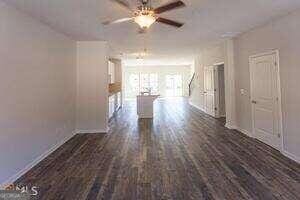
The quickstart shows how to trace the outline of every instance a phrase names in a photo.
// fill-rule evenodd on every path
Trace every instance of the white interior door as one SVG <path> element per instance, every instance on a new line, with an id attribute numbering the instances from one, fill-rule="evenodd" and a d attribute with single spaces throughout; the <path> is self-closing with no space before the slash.
<path id="1" fill-rule="evenodd" d="M 214 78 L 214 67 L 212 66 L 210 67 L 205 67 L 204 70 L 204 108 L 205 112 L 213 116 L 215 116 L 215 97 Z"/>
<path id="2" fill-rule="evenodd" d="M 278 67 L 276 63 L 277 57 L 277 53 L 273 53 L 254 57 L 250 57 L 250 64 L 251 86 L 252 119 L 253 127 L 253 131 L 254 137 L 275 148 L 280 149 L 281 147 L 281 141 L 280 137 L 281 133 L 280 108 L 280 103 L 279 102 L 280 98 L 279 85 L 279 71 Z"/>

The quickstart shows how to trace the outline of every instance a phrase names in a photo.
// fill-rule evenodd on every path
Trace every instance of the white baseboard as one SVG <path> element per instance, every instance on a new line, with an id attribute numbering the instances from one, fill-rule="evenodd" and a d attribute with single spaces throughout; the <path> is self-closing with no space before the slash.
<path id="1" fill-rule="evenodd" d="M 225 127 L 229 129 L 233 129 L 237 130 L 242 133 L 248 136 L 253 138 L 253 137 L 252 133 L 235 125 L 232 125 L 227 123 L 226 122 Z"/>
<path id="2" fill-rule="evenodd" d="M 194 107 L 203 112 L 204 112 L 206 111 L 202 108 L 196 105 L 190 101 L 189 100 L 189 104 Z"/>
<path id="3" fill-rule="evenodd" d="M 298 163 L 300 163 L 300 158 L 297 156 L 283 149 L 284 150 L 279 151 L 282 152 L 280 153 L 287 157 L 293 160 Z M 246 130 L 242 129 L 238 127 L 233 128 L 235 129 L 246 135 L 250 137 L 255 138 L 253 135 L 253 134 Z"/>
<path id="4" fill-rule="evenodd" d="M 237 130 L 246 135 L 252 138 L 254 138 L 252 133 L 246 130 L 239 127 L 236 127 L 236 131 Z"/>
<path id="5" fill-rule="evenodd" d="M 225 126 L 226 128 L 231 129 L 236 129 L 237 130 L 238 129 L 237 126 L 229 124 L 230 123 L 226 123 Z"/>
<path id="6" fill-rule="evenodd" d="M 80 134 L 93 133 L 108 133 L 109 129 L 110 128 L 105 128 L 107 129 L 98 129 L 84 130 L 76 130 L 76 133 Z"/>
<path id="7" fill-rule="evenodd" d="M 280 152 L 287 157 L 293 160 L 298 163 L 300 163 L 300 157 L 297 156 L 293 154 L 288 152 L 289 151 L 283 150 Z"/>
<path id="8" fill-rule="evenodd" d="M 75 130 L 74 132 L 62 140 L 57 143 L 49 149 L 43 153 L 30 163 L 27 165 L 21 170 L 14 175 L 12 176 L 2 183 L 0 183 L 0 189 L 2 189 L 6 186 L 13 183 L 19 178 L 31 169 L 41 161 L 52 153 L 62 145 L 69 140 L 76 134 Z"/>

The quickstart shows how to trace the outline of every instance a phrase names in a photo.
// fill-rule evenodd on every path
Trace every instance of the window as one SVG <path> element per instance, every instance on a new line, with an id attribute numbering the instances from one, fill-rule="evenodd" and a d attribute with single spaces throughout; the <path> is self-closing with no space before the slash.
<path id="1" fill-rule="evenodd" d="M 137 74 L 131 73 L 133 74 L 129 74 L 128 81 L 129 84 L 126 84 L 126 93 L 125 91 L 126 97 L 131 98 L 132 98 L 139 94 L 139 84 L 140 80 L 139 78 L 139 74 Z"/>
<path id="2" fill-rule="evenodd" d="M 152 93 L 157 93 L 159 92 L 158 83 L 158 74 L 150 74 L 149 79 L 149 85 L 151 89 Z"/>
<path id="3" fill-rule="evenodd" d="M 166 75 L 166 96 L 170 97 L 181 96 L 182 96 L 183 92 L 183 88 L 182 86 L 183 84 L 182 79 L 182 75 Z"/>
<path id="4" fill-rule="evenodd" d="M 141 83 L 140 87 L 140 91 L 147 91 L 149 87 L 149 74 L 141 74 L 140 76 L 141 80 L 140 78 Z"/>
<path id="5" fill-rule="evenodd" d="M 157 67 L 149 68 L 151 67 L 145 69 L 140 67 L 131 67 L 133 68 L 128 67 L 124 73 L 124 97 L 129 100 L 136 99 L 136 96 L 143 92 L 147 92 L 150 88 L 152 94 L 158 94 L 162 97 L 180 97 L 184 95 L 188 85 L 186 76 L 187 72 L 173 69 L 171 68 L 167 70 L 165 69 L 161 70 Z"/>
<path id="6" fill-rule="evenodd" d="M 140 92 L 144 91 L 148 91 L 148 89 L 151 89 L 151 93 L 156 94 L 154 93 L 159 93 L 159 89 L 158 84 L 159 86 L 158 79 L 158 74 L 154 73 L 140 73 L 142 74 L 136 73 L 130 73 L 126 74 L 126 79 L 128 84 L 125 85 L 125 87 L 126 93 L 125 91 L 126 98 L 135 98 Z"/>
<path id="7" fill-rule="evenodd" d="M 137 74 L 131 74 L 129 78 L 129 83 L 130 89 L 133 91 L 137 91 L 138 93 L 139 89 L 139 75 Z"/>
<path id="8" fill-rule="evenodd" d="M 148 89 L 151 89 L 151 93 L 158 93 L 158 74 L 151 73 L 153 74 L 141 74 L 140 77 L 141 82 L 140 87 L 140 91 L 148 91 Z"/>

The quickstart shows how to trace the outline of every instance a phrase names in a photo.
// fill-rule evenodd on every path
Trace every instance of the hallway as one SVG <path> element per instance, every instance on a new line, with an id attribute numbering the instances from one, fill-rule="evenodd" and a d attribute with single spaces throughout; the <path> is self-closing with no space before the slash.
<path id="1" fill-rule="evenodd" d="M 153 120 L 137 120 L 135 105 L 132 101 L 127 103 L 110 123 L 111 128 L 108 134 L 78 134 L 18 180 L 17 184 L 36 185 L 39 189 L 39 199 L 68 199 L 72 200 L 83 199 L 178 199 L 182 200 L 193 199 L 261 199 L 265 200 L 274 199 L 296 200 L 300 198 L 300 166 L 270 147 L 238 132 L 226 129 L 221 121 L 215 119 L 201 112 L 189 105 L 185 99 L 170 99 L 158 100 L 155 104 L 155 116 Z"/>

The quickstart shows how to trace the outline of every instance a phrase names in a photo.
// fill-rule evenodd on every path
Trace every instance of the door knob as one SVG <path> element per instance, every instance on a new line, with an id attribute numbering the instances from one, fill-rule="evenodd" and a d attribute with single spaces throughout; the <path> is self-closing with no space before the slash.
<path id="1" fill-rule="evenodd" d="M 254 104 L 257 104 L 257 101 L 254 100 L 250 101 Z"/>

